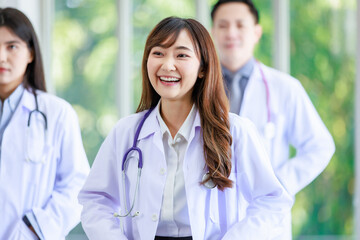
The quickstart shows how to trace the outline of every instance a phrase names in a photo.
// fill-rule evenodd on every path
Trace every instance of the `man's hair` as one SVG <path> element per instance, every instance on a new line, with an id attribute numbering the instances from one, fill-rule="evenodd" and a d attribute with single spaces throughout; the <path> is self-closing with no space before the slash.
<path id="1" fill-rule="evenodd" d="M 214 20 L 215 14 L 218 8 L 223 4 L 234 2 L 237 3 L 242 3 L 246 4 L 249 8 L 249 9 L 255 20 L 255 23 L 258 24 L 259 22 L 259 14 L 257 9 L 254 4 L 251 0 L 219 0 L 213 7 L 211 13 L 211 17 L 213 22 Z"/>

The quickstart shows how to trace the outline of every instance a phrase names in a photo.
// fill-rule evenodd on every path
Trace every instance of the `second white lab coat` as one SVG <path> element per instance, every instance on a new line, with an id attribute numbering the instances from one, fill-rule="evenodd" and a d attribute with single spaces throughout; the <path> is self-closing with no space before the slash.
<path id="1" fill-rule="evenodd" d="M 0 239 L 18 240 L 31 239 L 36 239 L 34 235 L 22 220 L 23 216 L 31 212 L 35 217 L 44 238 L 53 240 L 64 239 L 70 230 L 80 222 L 81 205 L 77 202 L 77 195 L 84 183 L 89 171 L 89 166 L 82 143 L 78 120 L 75 112 L 67 102 L 47 93 L 37 91 L 39 108 L 47 117 L 48 125 L 48 142 L 43 150 L 44 138 L 44 131 L 43 118 L 37 113 L 32 114 L 29 136 L 29 148 L 30 156 L 45 156 L 45 163 L 27 162 L 25 152 L 27 141 L 26 135 L 29 113 L 36 108 L 34 94 L 25 89 L 20 102 L 4 132 L 2 144 L 0 172 L 0 210 L 1 214 L 0 229 Z"/>
<path id="2" fill-rule="evenodd" d="M 230 114 L 231 132 L 233 139 L 232 150 L 232 167 L 230 178 L 234 183 L 233 188 L 220 191 L 216 188 L 208 189 L 200 184 L 202 177 L 206 173 L 199 113 L 197 113 L 194 125 L 191 132 L 183 166 L 186 193 L 192 236 L 196 240 L 226 239 L 231 240 L 236 239 L 249 240 L 260 239 L 264 240 L 271 239 L 282 231 L 282 220 L 285 213 L 289 211 L 292 205 L 292 200 L 276 178 L 264 148 L 261 144 L 254 126 L 251 122 L 234 114 Z M 143 112 L 121 119 L 105 140 L 98 153 L 87 181 L 79 196 L 79 201 L 83 205 L 82 220 L 83 227 L 89 239 L 120 239 L 153 240 L 157 229 L 166 177 L 166 163 L 161 133 L 155 109 L 145 122 L 140 133 L 137 143 L 143 154 L 143 167 L 141 175 L 138 195 L 136 199 L 133 214 L 138 211 L 139 215 L 135 217 L 115 218 L 114 213 L 124 214 L 123 185 L 121 167 L 124 154 L 132 145 L 137 127 L 145 112 Z M 126 188 L 127 205 L 131 204 L 134 196 L 137 172 L 137 158 L 134 154 L 127 165 L 125 184 Z"/>
<path id="3" fill-rule="evenodd" d="M 265 144 L 276 175 L 287 191 L 293 196 L 314 180 L 325 168 L 328 164 L 335 150 L 335 146 L 332 137 L 321 119 L 304 89 L 299 81 L 289 75 L 266 66 L 260 63 L 255 63 L 254 69 L 244 93 L 241 109 L 239 115 L 250 119 L 256 126 Z M 263 72 L 269 88 L 270 108 L 270 114 L 271 120 L 275 125 L 275 137 L 271 139 L 265 138 L 265 128 L 267 121 L 267 115 L 266 90 L 263 78 L 260 71 L 260 65 Z M 291 144 L 296 150 L 296 155 L 289 159 L 289 147 Z"/>

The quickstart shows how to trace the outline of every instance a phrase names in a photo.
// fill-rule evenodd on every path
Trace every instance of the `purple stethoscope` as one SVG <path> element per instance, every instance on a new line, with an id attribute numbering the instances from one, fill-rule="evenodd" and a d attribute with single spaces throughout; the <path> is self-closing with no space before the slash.
<path id="1" fill-rule="evenodd" d="M 260 63 L 256 60 L 256 62 L 259 68 L 265 88 L 266 94 L 266 98 L 267 116 L 267 122 L 264 129 L 264 135 L 266 139 L 273 139 L 275 136 L 275 125 L 271 120 L 270 98 L 270 93 L 267 79 L 266 78 Z"/>
<path id="2" fill-rule="evenodd" d="M 129 216 L 134 217 L 138 216 L 141 212 L 137 211 L 133 214 L 131 214 L 132 211 L 134 207 L 135 201 L 137 195 L 139 183 L 141 175 L 141 172 L 143 165 L 142 151 L 141 150 L 137 145 L 138 138 L 143 125 L 145 121 L 153 110 L 155 108 L 150 108 L 143 117 L 137 128 L 134 139 L 133 146 L 129 149 L 128 149 L 123 157 L 122 164 L 122 181 L 123 197 L 125 214 L 120 214 L 116 212 L 112 216 L 121 218 Z M 126 191 L 125 178 L 126 173 L 125 175 L 126 168 L 125 166 L 128 159 L 129 154 L 135 152 L 137 153 L 139 157 L 138 160 L 138 171 L 135 191 L 133 200 L 131 204 L 129 211 L 126 202 L 127 195 Z M 210 189 L 214 188 L 216 186 L 212 181 L 211 179 L 204 184 L 204 186 Z M 210 173 L 205 173 L 202 180 L 204 181 L 210 177 Z"/>
<path id="3" fill-rule="evenodd" d="M 142 153 L 141 148 L 137 147 L 137 143 L 140 132 L 145 121 L 153 110 L 155 108 L 150 108 L 145 114 L 141 120 L 135 134 L 133 145 L 130 149 L 128 149 L 123 158 L 122 163 L 122 177 L 123 199 L 125 207 L 125 214 L 122 215 L 115 212 L 113 217 L 126 217 L 130 215 L 130 216 L 135 217 L 139 215 L 139 211 L 136 211 L 135 214 L 131 215 L 131 213 L 134 207 L 134 205 L 138 190 L 139 182 L 141 176 L 141 172 L 143 165 Z M 138 154 L 138 171 L 136 185 L 134 196 L 130 209 L 128 210 L 126 202 L 127 193 L 126 195 L 125 173 L 126 169 L 125 165 L 128 160 L 128 158 L 129 154 L 135 152 Z"/>

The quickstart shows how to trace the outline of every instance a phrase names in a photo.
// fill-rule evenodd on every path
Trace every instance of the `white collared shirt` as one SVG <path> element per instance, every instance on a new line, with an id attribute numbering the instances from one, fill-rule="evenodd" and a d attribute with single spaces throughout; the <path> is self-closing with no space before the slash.
<path id="1" fill-rule="evenodd" d="M 194 104 L 186 119 L 173 139 L 171 134 L 160 113 L 160 105 L 161 101 L 159 101 L 156 114 L 161 130 L 165 156 L 167 167 L 167 174 L 159 222 L 156 234 L 158 236 L 180 237 L 191 236 L 191 230 L 186 197 L 185 184 L 183 166 L 184 156 L 187 148 L 190 135 L 196 115 L 196 108 Z"/>

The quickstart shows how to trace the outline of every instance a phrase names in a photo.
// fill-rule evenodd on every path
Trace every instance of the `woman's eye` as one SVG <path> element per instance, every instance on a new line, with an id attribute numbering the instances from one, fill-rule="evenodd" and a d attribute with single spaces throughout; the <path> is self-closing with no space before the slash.
<path id="1" fill-rule="evenodd" d="M 183 58 L 189 57 L 187 56 L 189 55 L 184 54 L 179 54 L 178 57 Z"/>
<path id="2" fill-rule="evenodd" d="M 163 54 L 161 52 L 155 51 L 151 54 L 158 56 L 161 56 Z"/>

